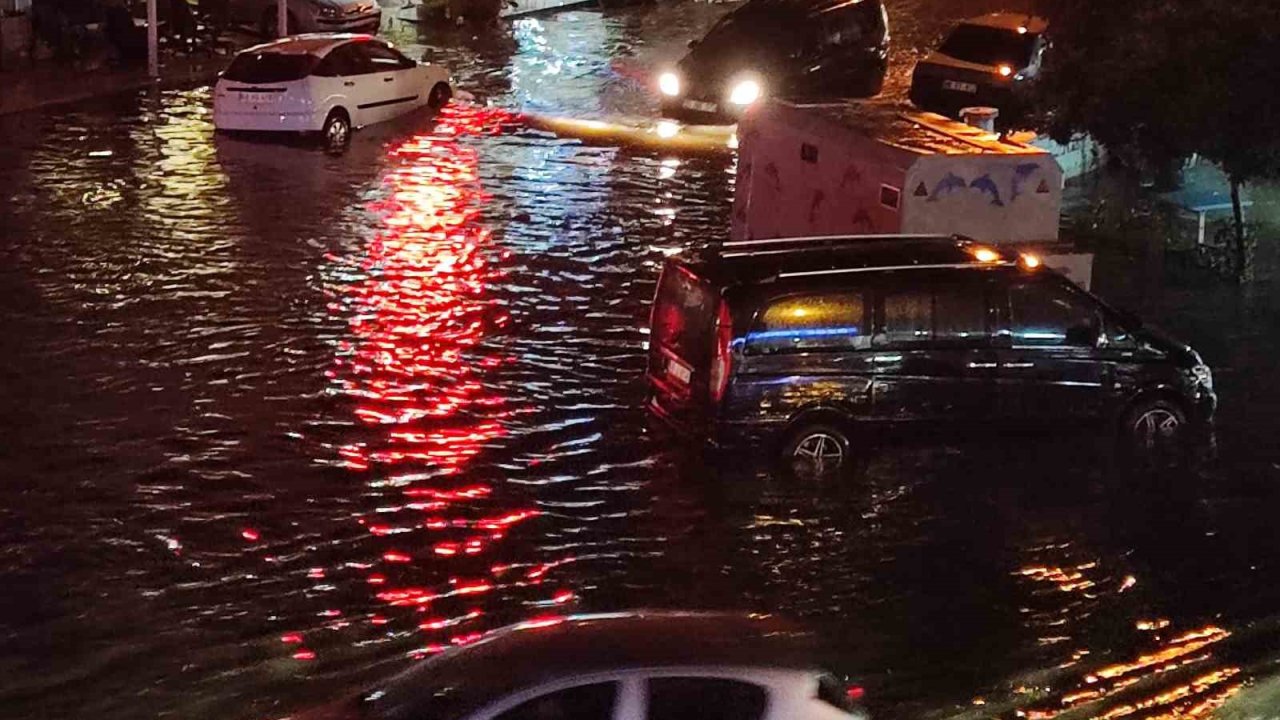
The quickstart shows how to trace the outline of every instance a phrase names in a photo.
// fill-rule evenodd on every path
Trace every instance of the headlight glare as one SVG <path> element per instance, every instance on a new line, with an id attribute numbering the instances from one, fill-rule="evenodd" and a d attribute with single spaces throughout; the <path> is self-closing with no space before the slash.
<path id="1" fill-rule="evenodd" d="M 759 99 L 762 93 L 762 89 L 759 83 L 753 80 L 743 80 L 735 84 L 730 94 L 730 102 L 734 104 L 743 106 L 752 104 Z"/>
<path id="2" fill-rule="evenodd" d="M 680 78 L 673 72 L 664 72 L 659 77 L 659 88 L 662 93 L 667 96 L 674 97 L 679 95 L 681 91 L 681 85 Z"/>

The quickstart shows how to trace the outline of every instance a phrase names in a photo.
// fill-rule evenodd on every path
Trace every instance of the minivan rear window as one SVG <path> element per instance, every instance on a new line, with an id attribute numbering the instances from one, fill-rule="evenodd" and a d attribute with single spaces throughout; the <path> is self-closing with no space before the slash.
<path id="1" fill-rule="evenodd" d="M 654 304 L 651 342 L 658 348 L 670 351 L 690 364 L 706 358 L 712 349 L 712 333 L 716 310 L 716 295 L 707 283 L 696 277 L 691 271 L 679 264 L 669 264 L 662 273 Z"/>
<path id="2" fill-rule="evenodd" d="M 770 353 L 823 350 L 849 350 L 869 347 L 869 336 L 865 331 L 865 302 L 861 292 L 838 292 L 818 295 L 791 296 L 774 301 L 761 315 L 757 325 L 747 337 L 747 347 L 751 352 Z"/>
<path id="3" fill-rule="evenodd" d="M 255 52 L 239 54 L 223 74 L 223 78 L 230 81 L 254 84 L 288 82 L 306 78 L 319 60 L 311 54 L 285 54 L 269 52 Z"/>

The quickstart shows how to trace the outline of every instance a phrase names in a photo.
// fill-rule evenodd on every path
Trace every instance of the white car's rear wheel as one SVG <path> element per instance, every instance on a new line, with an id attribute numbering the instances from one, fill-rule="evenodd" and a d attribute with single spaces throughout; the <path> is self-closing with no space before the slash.
<path id="1" fill-rule="evenodd" d="M 341 108 L 335 108 L 328 115 L 322 128 L 322 137 L 326 146 L 330 148 L 339 148 L 344 147 L 349 143 L 351 134 L 351 125 L 349 115 Z"/>

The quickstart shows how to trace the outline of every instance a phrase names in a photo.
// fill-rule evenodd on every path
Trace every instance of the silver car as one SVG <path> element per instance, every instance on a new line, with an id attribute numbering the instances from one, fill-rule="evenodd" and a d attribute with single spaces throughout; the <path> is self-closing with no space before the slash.
<path id="1" fill-rule="evenodd" d="M 381 9 L 376 0 L 286 0 L 288 17 L 287 22 L 288 34 L 327 32 L 361 32 L 376 33 L 381 23 Z M 277 36 L 277 0 L 229 0 L 228 8 L 232 22 L 254 26 L 264 37 L 273 38 Z"/>

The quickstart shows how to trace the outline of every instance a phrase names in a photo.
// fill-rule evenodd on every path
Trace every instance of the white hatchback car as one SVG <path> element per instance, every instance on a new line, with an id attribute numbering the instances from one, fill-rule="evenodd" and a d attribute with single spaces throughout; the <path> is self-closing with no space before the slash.
<path id="1" fill-rule="evenodd" d="M 447 651 L 354 698 L 292 717 L 297 720 L 862 720 L 865 716 L 854 707 L 861 688 L 850 689 L 817 667 L 812 635 L 777 618 L 747 615 L 667 612 L 633 612 L 535 620 L 498 630 L 471 644 Z"/>
<path id="2" fill-rule="evenodd" d="M 352 129 L 390 119 L 425 105 L 439 109 L 452 97 L 451 77 L 446 67 L 412 61 L 386 42 L 368 35 L 354 34 L 304 34 L 253 47 L 240 52 L 218 80 L 214 88 L 213 121 L 218 130 L 320 132 L 329 144 L 344 144 Z"/>

